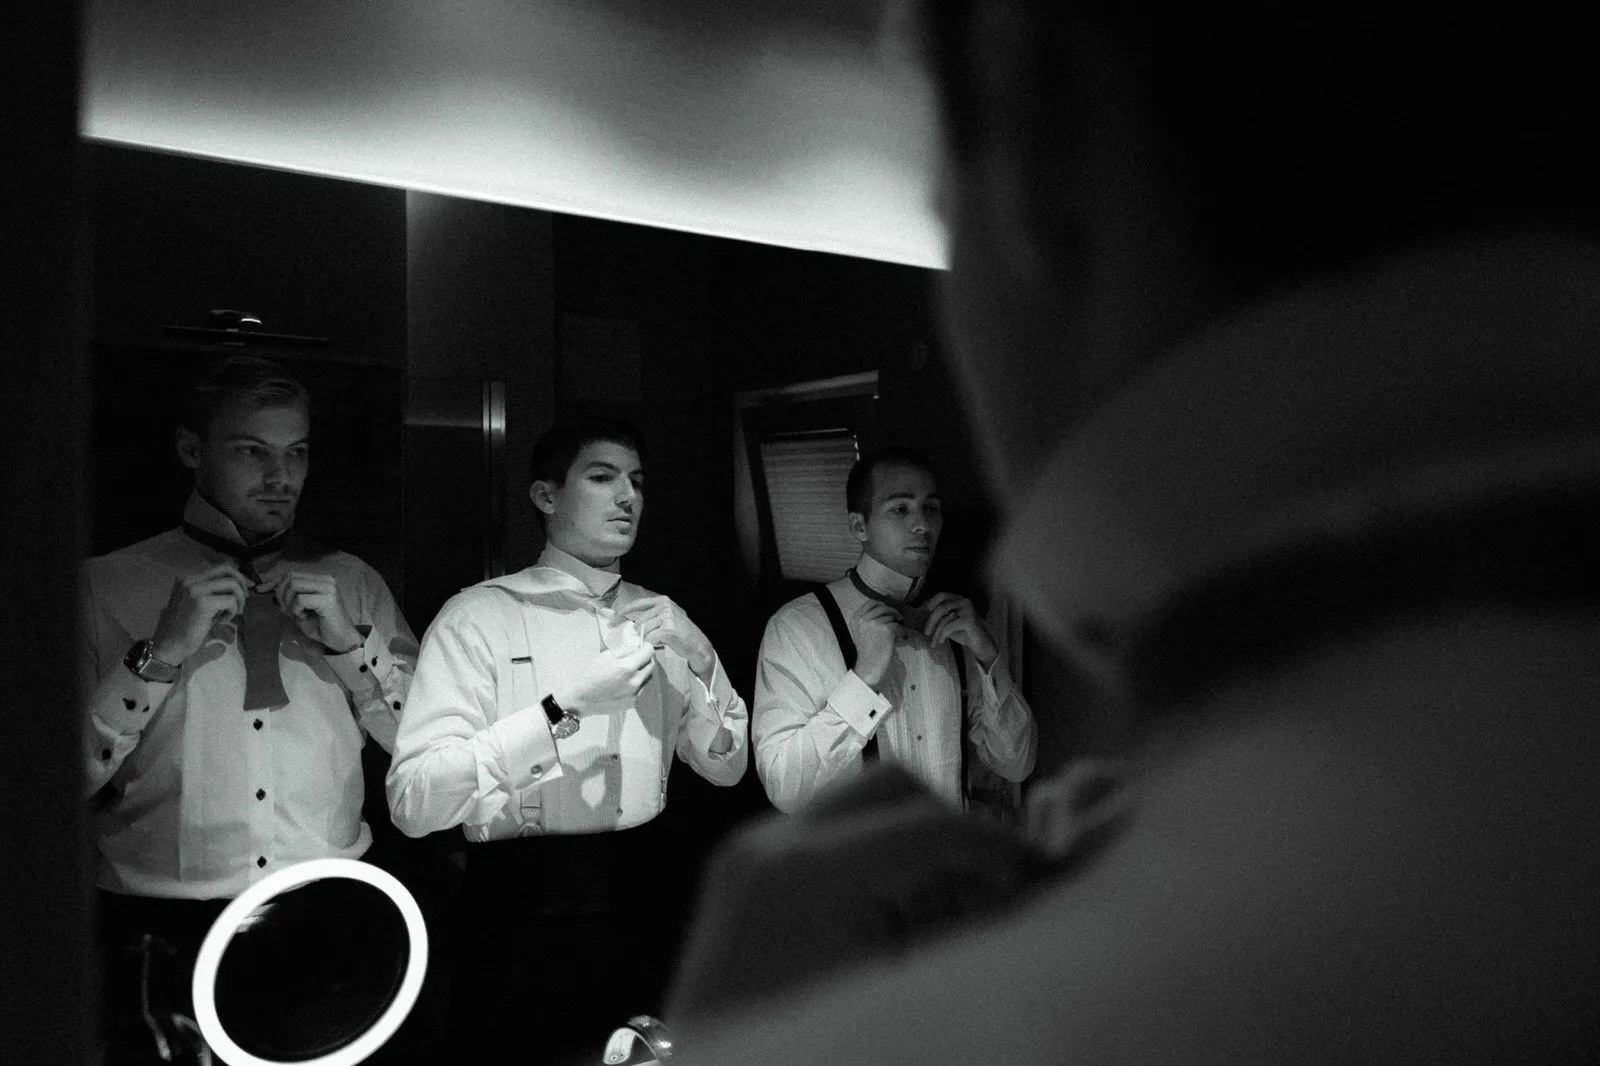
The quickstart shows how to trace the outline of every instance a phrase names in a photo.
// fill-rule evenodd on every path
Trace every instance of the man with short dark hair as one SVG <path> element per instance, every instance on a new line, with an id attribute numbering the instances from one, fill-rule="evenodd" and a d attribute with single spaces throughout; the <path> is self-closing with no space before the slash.
<path id="1" fill-rule="evenodd" d="M 176 453 L 195 478 L 180 527 L 87 562 L 83 571 L 83 685 L 87 698 L 84 760 L 93 813 L 101 919 L 112 950 L 146 932 L 160 936 L 191 961 L 210 922 L 228 900 L 273 871 L 306 859 L 362 856 L 373 838 L 360 813 L 364 795 L 360 754 L 366 734 L 390 749 L 410 681 L 417 643 L 382 578 L 359 558 L 320 547 L 292 527 L 310 460 L 310 409 L 305 388 L 274 362 L 238 355 L 216 363 L 197 381 L 176 434 Z"/>
<path id="2" fill-rule="evenodd" d="M 557 1061 L 581 1051 L 597 1056 L 607 1034 L 633 1014 L 653 1012 L 671 950 L 659 872 L 677 862 L 659 835 L 674 755 L 715 785 L 734 785 L 747 767 L 746 711 L 705 635 L 672 600 L 621 579 L 621 562 L 636 540 L 644 504 L 643 442 L 635 429 L 619 421 L 588 419 L 550 429 L 534 448 L 530 496 L 542 519 L 547 542 L 535 566 L 467 588 L 446 602 L 425 635 L 411 701 L 402 719 L 387 790 L 395 824 L 412 836 L 461 825 L 468 842 L 463 908 L 467 924 L 451 996 L 457 1040 L 474 1053 Z"/>
<path id="3" fill-rule="evenodd" d="M 945 590 L 927 596 L 926 582 L 945 520 L 928 459 L 914 449 L 896 447 L 863 457 L 851 469 L 846 488 L 849 529 L 863 549 L 857 565 L 839 580 L 787 603 L 768 621 L 758 661 L 752 725 L 757 767 L 770 800 L 781 810 L 792 812 L 825 788 L 855 778 L 865 763 L 879 758 L 899 765 L 957 810 L 968 802 L 968 748 L 987 768 L 1010 782 L 1021 782 L 1033 769 L 1037 733 L 1032 714 L 1013 680 L 985 623 L 969 598 Z"/>

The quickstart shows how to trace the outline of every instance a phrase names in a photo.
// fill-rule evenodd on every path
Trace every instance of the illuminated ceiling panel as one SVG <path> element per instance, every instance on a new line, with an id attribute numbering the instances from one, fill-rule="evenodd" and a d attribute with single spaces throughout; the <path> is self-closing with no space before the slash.
<path id="1" fill-rule="evenodd" d="M 93 139 L 491 201 L 924 266 L 943 266 L 945 241 L 931 207 L 936 133 L 930 89 L 905 42 L 901 5 L 851 0 L 674 0 L 670 2 L 483 0 L 194 4 L 177 0 L 92 0 L 88 6 L 82 132 Z"/>

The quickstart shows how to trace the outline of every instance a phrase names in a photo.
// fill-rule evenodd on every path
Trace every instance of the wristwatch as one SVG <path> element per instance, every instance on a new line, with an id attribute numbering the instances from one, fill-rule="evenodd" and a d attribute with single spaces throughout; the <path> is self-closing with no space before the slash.
<path id="1" fill-rule="evenodd" d="M 133 673 L 145 681 L 169 684 L 175 682 L 180 672 L 178 667 L 155 658 L 153 640 L 143 638 L 132 645 L 123 660 L 125 666 Z"/>
<path id="2" fill-rule="evenodd" d="M 551 726 L 552 736 L 558 740 L 568 738 L 578 731 L 580 724 L 579 717 L 574 713 L 561 707 L 552 695 L 546 695 L 541 702 Z"/>

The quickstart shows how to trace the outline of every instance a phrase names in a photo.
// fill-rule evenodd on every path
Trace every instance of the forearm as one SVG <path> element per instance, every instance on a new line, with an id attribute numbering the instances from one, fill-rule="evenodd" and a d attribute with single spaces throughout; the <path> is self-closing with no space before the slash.
<path id="1" fill-rule="evenodd" d="M 1019 782 L 1027 778 L 1034 769 L 1037 747 L 1037 725 L 1030 708 L 1002 664 L 996 663 L 991 670 L 979 672 L 969 735 L 983 763 L 1008 781 Z"/>
<path id="2" fill-rule="evenodd" d="M 82 739 L 85 796 L 91 796 L 106 784 L 137 746 L 145 726 L 172 689 L 172 685 L 145 681 L 119 665 L 96 685 L 89 698 Z"/>
<path id="3" fill-rule="evenodd" d="M 757 768 L 769 798 L 780 810 L 791 812 L 808 802 L 822 788 L 859 773 L 864 745 L 893 706 L 848 671 L 832 691 L 820 699 L 798 689 L 783 693 L 783 685 L 758 685 L 758 703 L 755 715 Z"/>
<path id="4" fill-rule="evenodd" d="M 721 785 L 733 785 L 742 777 L 748 765 L 748 712 L 744 702 L 732 687 L 715 656 L 705 679 L 692 670 L 686 684 L 686 706 L 677 754 L 709 781 Z"/>
<path id="5" fill-rule="evenodd" d="M 401 831 L 413 837 L 460 825 L 481 825 L 493 820 L 515 796 L 562 776 L 563 770 L 542 708 L 532 707 L 466 735 L 461 732 L 435 729 L 431 737 L 404 721 L 385 786 L 392 819 Z"/>
<path id="6" fill-rule="evenodd" d="M 415 666 L 415 646 L 371 626 L 358 626 L 363 642 L 347 653 L 326 655 L 326 659 L 349 693 L 352 706 L 363 729 L 388 752 L 394 752 L 400 717 L 408 698 Z"/>

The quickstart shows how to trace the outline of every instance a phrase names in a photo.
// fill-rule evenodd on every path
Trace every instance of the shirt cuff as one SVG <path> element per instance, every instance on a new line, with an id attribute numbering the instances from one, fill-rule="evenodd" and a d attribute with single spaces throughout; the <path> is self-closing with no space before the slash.
<path id="1" fill-rule="evenodd" d="M 489 728 L 506 773 L 506 781 L 512 788 L 525 789 L 562 776 L 564 771 L 560 761 L 558 747 L 547 715 L 541 705 L 533 705 L 497 721 Z"/>
<path id="2" fill-rule="evenodd" d="M 737 721 L 729 717 L 728 710 L 734 703 L 733 698 L 725 699 L 717 695 L 716 690 L 718 682 L 723 680 L 719 657 L 714 656 L 712 676 L 710 682 L 703 681 L 691 670 L 690 675 L 701 688 L 707 708 L 722 727 L 733 729 Z M 730 697 L 737 694 L 732 693 L 730 685 Z"/>
<path id="3" fill-rule="evenodd" d="M 827 699 L 827 703 L 863 738 L 870 737 L 877 726 L 893 707 L 892 703 L 865 683 L 852 669 L 844 677 Z"/>
<path id="4" fill-rule="evenodd" d="M 361 645 L 344 653 L 325 653 L 324 658 L 347 689 L 352 692 L 371 687 L 383 673 L 393 667 L 393 661 L 384 642 L 374 636 L 375 630 L 369 625 L 361 625 L 356 628 L 362 633 L 363 641 Z"/>
<path id="5" fill-rule="evenodd" d="M 122 735 L 137 736 L 151 719 L 152 708 L 163 703 L 174 684 L 144 680 L 123 666 L 116 684 L 100 704 L 98 717 L 109 730 Z"/>

